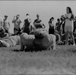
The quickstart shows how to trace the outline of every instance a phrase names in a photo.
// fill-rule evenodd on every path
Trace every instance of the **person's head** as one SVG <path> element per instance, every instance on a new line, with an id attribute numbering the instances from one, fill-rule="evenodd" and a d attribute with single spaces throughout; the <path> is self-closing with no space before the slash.
<path id="1" fill-rule="evenodd" d="M 26 16 L 30 15 L 28 14 L 27 12 Z"/>
<path id="2" fill-rule="evenodd" d="M 18 13 L 16 16 L 16 19 L 19 19 L 20 15 Z"/>
<path id="3" fill-rule="evenodd" d="M 66 20 L 65 19 L 64 15 L 62 15 L 60 19 L 62 21 Z"/>
<path id="4" fill-rule="evenodd" d="M 9 17 L 6 15 L 5 14 L 4 19 L 7 19 Z"/>
<path id="5" fill-rule="evenodd" d="M 75 22 L 76 20 L 76 15 L 74 18 Z"/>
<path id="6" fill-rule="evenodd" d="M 26 16 L 27 20 L 29 18 L 29 14 L 27 12 Z"/>
<path id="7" fill-rule="evenodd" d="M 36 15 L 37 19 L 39 19 L 39 15 L 38 14 Z"/>
<path id="8" fill-rule="evenodd" d="M 60 22 L 60 19 L 58 17 L 57 21 Z"/>
<path id="9" fill-rule="evenodd" d="M 54 17 L 50 17 L 52 18 L 49 20 L 53 21 L 54 19 Z"/>
<path id="10" fill-rule="evenodd" d="M 72 9 L 70 7 L 66 7 L 66 12 L 67 14 L 72 13 Z"/>

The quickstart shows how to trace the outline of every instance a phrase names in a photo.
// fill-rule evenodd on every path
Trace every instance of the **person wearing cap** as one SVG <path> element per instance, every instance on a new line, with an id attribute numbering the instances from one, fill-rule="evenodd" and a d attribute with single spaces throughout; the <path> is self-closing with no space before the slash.
<path id="1" fill-rule="evenodd" d="M 15 16 L 14 17 L 12 21 L 13 24 L 14 22 L 14 34 L 17 35 L 21 33 L 20 25 L 22 22 L 19 17 L 21 16 L 18 14 Z"/>
<path id="2" fill-rule="evenodd" d="M 24 21 L 23 32 L 29 34 L 30 32 L 30 27 L 31 19 L 29 18 L 29 14 L 27 12 L 26 17 L 26 19 Z"/>
<path id="3" fill-rule="evenodd" d="M 36 29 L 39 28 L 45 28 L 44 24 L 43 24 L 41 19 L 40 21 L 40 16 L 38 14 L 35 16 L 38 18 L 34 20 L 33 24 Z"/>
<path id="4" fill-rule="evenodd" d="M 3 26 L 5 33 L 9 33 L 10 25 L 9 20 L 8 22 L 8 17 L 9 16 L 5 15 L 3 21 Z"/>

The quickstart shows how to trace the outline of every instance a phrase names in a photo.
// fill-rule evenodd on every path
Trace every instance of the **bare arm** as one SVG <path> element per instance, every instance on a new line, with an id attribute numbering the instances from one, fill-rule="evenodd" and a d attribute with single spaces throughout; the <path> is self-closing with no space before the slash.
<path id="1" fill-rule="evenodd" d="M 14 23 L 16 19 L 14 15 L 13 21 L 12 19 L 12 23 Z"/>

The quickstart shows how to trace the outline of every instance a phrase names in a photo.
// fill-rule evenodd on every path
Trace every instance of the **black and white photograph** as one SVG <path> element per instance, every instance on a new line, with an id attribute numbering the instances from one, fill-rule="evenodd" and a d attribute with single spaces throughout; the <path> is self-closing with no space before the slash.
<path id="1" fill-rule="evenodd" d="M 76 1 L 68 0 L 46 0 L 6 0 L 1 0 L 0 3 L 0 75 L 76 75 Z"/>

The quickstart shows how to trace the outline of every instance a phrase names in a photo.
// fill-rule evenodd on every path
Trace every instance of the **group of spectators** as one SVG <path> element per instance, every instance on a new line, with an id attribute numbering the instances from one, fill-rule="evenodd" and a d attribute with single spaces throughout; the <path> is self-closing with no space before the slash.
<path id="1" fill-rule="evenodd" d="M 8 20 L 8 16 L 6 14 L 3 19 L 1 17 L 0 20 L 0 37 L 5 37 L 7 35 L 4 33 L 9 33 L 10 24 Z"/>
<path id="2" fill-rule="evenodd" d="M 73 13 L 71 8 L 70 7 L 66 7 L 66 14 L 61 16 L 61 17 L 57 19 L 56 25 L 53 25 L 52 21 L 53 22 L 54 21 L 54 17 L 51 18 L 48 23 L 49 23 L 49 32 L 50 34 L 54 34 L 58 37 L 55 38 L 59 38 L 57 40 L 58 45 L 60 43 L 68 44 L 66 45 L 71 44 L 75 45 L 76 33 L 76 18 Z"/>
<path id="3" fill-rule="evenodd" d="M 61 17 L 57 19 L 57 21 L 55 25 L 53 24 L 54 18 L 55 17 L 51 17 L 49 21 L 48 20 L 49 29 L 48 33 L 51 34 L 57 35 L 56 36 L 56 38 L 57 44 L 61 42 L 66 44 L 70 44 L 68 42 L 70 38 L 70 41 L 72 41 L 72 44 L 75 45 L 75 40 L 76 26 L 76 18 L 73 13 L 71 8 L 70 7 L 66 7 L 66 14 L 61 16 Z M 27 12 L 26 17 L 26 19 L 24 21 L 23 26 L 21 29 L 20 26 L 22 22 L 20 19 L 20 15 L 18 14 L 15 16 L 14 17 L 12 21 L 12 22 L 14 25 L 14 35 L 19 35 L 23 32 L 24 33 L 31 34 L 34 29 L 43 28 L 45 28 L 45 26 L 42 22 L 42 20 L 41 20 L 39 15 L 37 13 L 36 17 L 37 17 L 34 21 L 32 26 L 31 23 L 31 18 L 30 20 L 29 15 Z M 3 33 L 8 33 L 9 35 L 10 31 L 9 33 L 10 25 L 10 24 L 8 20 L 8 16 L 6 15 L 5 14 L 4 18 L 0 23 L 0 38 L 2 33 L 3 36 Z"/>
<path id="4" fill-rule="evenodd" d="M 21 28 L 20 26 L 22 22 L 20 19 L 20 15 L 18 14 L 15 16 L 14 17 L 12 21 L 12 23 L 14 24 L 14 28 L 13 32 L 14 30 L 14 35 L 18 35 L 22 33 L 20 32 L 25 32 L 29 34 L 31 33 L 29 32 L 33 29 L 31 28 L 40 28 L 41 26 L 41 28 L 45 25 L 41 23 L 43 22 L 41 21 L 38 14 L 36 15 L 37 19 L 35 19 L 33 23 L 34 25 L 33 27 L 31 24 L 31 19 L 29 18 L 29 14 L 27 12 L 26 17 L 26 19 L 24 19 L 23 27 Z M 0 28 L 1 32 L 0 30 L 1 34 L 3 30 L 4 32 L 9 34 L 10 32 L 9 33 L 10 25 L 10 24 L 8 20 L 8 16 L 6 15 L 5 14 L 4 19 L 1 19 L 0 22 Z"/>

